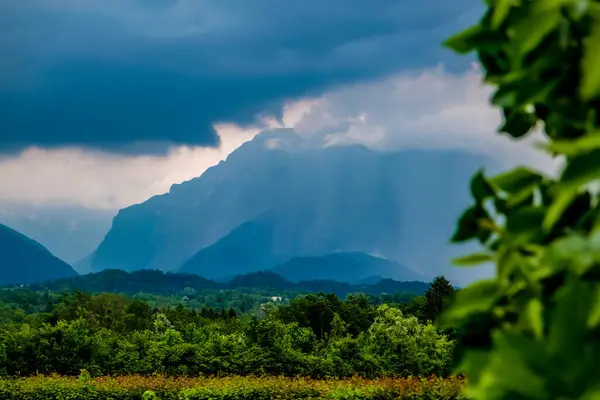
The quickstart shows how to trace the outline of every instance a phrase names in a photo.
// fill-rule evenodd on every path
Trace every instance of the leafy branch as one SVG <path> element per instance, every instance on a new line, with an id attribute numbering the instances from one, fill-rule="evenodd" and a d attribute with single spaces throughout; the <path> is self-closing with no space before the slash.
<path id="1" fill-rule="evenodd" d="M 600 0 L 486 0 L 487 9 L 478 24 L 451 38 L 444 44 L 459 53 L 476 53 L 484 71 L 484 81 L 496 87 L 490 103 L 500 108 L 504 117 L 498 131 L 516 141 L 541 129 L 549 142 L 539 148 L 563 162 L 562 170 L 556 179 L 522 166 L 489 179 L 480 170 L 471 181 L 473 204 L 461 217 L 452 240 L 456 242 L 478 240 L 483 250 L 455 261 L 467 266 L 493 261 L 496 266 L 496 278 L 478 282 L 459 292 L 442 319 L 443 324 L 458 327 L 457 370 L 469 376 L 468 395 L 476 399 L 600 399 L 600 370 L 594 367 L 600 357 L 600 213 L 598 194 L 600 186 Z"/>

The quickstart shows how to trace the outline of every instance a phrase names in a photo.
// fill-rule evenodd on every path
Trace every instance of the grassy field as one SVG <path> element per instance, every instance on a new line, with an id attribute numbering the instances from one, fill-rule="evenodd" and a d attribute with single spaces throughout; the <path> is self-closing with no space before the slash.
<path id="1" fill-rule="evenodd" d="M 357 378 L 342 380 L 316 380 L 301 378 L 292 379 L 286 378 L 235 377 L 227 378 L 170 378 L 162 376 L 145 377 L 136 376 L 88 378 L 83 377 L 77 378 L 52 376 L 37 376 L 25 378 L 0 380 L 0 399 L 5 400 L 156 400 L 237 400 L 338 399 L 343 400 L 361 399 L 366 400 L 377 399 L 444 400 L 465 399 L 460 394 L 465 382 L 459 378 L 436 378 L 388 379 L 368 380 Z"/>

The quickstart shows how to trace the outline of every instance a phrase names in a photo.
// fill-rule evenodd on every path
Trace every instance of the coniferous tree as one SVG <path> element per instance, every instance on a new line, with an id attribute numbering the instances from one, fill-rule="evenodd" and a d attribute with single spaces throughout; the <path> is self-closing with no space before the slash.
<path id="1" fill-rule="evenodd" d="M 431 285 L 425 294 L 426 301 L 424 307 L 425 308 L 423 314 L 425 319 L 434 322 L 439 314 L 442 312 L 449 298 L 454 292 L 454 288 L 448 280 L 443 276 L 436 276 Z"/>

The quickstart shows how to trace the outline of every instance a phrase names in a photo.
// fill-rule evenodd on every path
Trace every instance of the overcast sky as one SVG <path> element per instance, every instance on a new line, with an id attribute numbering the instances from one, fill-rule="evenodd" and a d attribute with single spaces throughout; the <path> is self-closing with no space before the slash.
<path id="1" fill-rule="evenodd" d="M 378 149 L 422 147 L 454 148 L 487 154 L 511 165 L 524 160 L 545 170 L 553 168 L 549 160 L 531 151 L 528 143 L 515 145 L 494 133 L 499 121 L 498 113 L 487 105 L 490 89 L 482 86 L 479 73 L 472 66 L 472 58 L 455 56 L 440 46 L 442 39 L 474 22 L 481 11 L 481 0 L 379 0 L 375 3 L 365 0 L 291 0 L 284 3 L 273 0 L 4 0 L 0 1 L 0 175 L 0 201 L 77 203 L 89 207 L 114 209 L 145 200 L 149 196 L 166 191 L 174 183 L 196 177 L 262 129 L 277 126 L 294 127 L 297 132 L 323 144 L 359 142 Z"/>

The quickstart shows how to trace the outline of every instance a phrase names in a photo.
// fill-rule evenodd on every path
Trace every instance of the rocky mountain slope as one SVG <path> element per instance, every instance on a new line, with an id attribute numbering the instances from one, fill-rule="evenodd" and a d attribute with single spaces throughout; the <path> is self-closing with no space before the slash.
<path id="1" fill-rule="evenodd" d="M 148 268 L 175 271 L 180 269 L 209 277 L 219 274 L 232 275 L 271 268 L 293 257 L 340 252 L 359 252 L 382 255 L 427 276 L 443 273 L 450 277 L 460 278 L 461 270 L 449 266 L 449 259 L 466 250 L 448 243 L 457 217 L 468 203 L 468 180 L 477 169 L 490 162 L 485 158 L 461 151 L 410 150 L 391 152 L 379 152 L 355 145 L 319 148 L 309 146 L 301 137 L 286 128 L 262 133 L 236 150 L 224 161 L 209 169 L 199 177 L 172 187 L 169 193 L 153 197 L 143 203 L 120 210 L 103 242 L 88 260 L 94 272 L 113 267 L 130 271 Z"/>

